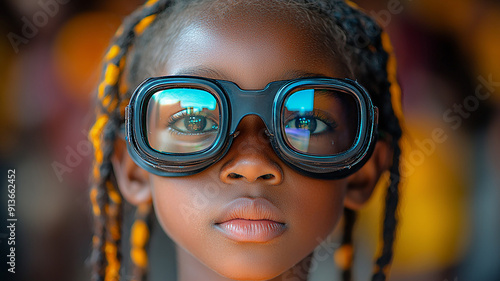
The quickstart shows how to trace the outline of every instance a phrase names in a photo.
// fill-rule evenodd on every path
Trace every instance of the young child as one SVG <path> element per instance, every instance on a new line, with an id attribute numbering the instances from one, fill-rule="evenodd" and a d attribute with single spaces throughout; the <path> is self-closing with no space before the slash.
<path id="1" fill-rule="evenodd" d="M 92 257 L 93 280 L 120 280 L 121 256 L 122 218 L 122 197 L 137 208 L 137 218 L 131 229 L 131 256 L 134 280 L 145 279 L 147 264 L 146 244 L 149 237 L 149 210 L 153 209 L 162 228 L 176 244 L 178 280 L 307 280 L 307 271 L 314 249 L 333 231 L 344 211 L 345 222 L 342 246 L 337 253 L 344 280 L 349 280 L 352 255 L 351 235 L 356 211 L 368 200 L 381 174 L 388 169 L 391 174 L 387 193 L 383 235 L 383 250 L 375 265 L 373 280 L 385 280 L 392 255 L 398 201 L 400 118 L 399 91 L 395 77 L 395 66 L 388 37 L 375 22 L 350 2 L 313 0 L 204 0 L 180 1 L 150 0 L 125 20 L 105 57 L 103 79 L 98 88 L 97 118 L 89 136 L 95 147 L 94 180 L 90 194 L 95 220 Z"/>

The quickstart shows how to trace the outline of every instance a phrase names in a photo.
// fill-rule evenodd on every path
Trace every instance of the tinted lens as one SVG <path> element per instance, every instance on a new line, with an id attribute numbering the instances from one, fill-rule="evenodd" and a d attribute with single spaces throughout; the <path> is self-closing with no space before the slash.
<path id="1" fill-rule="evenodd" d="M 212 146 L 219 132 L 219 118 L 220 112 L 217 100 L 212 93 L 202 89 L 184 88 L 172 88 L 159 91 L 150 98 L 147 110 L 147 119 L 146 124 L 148 141 L 150 146 L 154 149 L 160 152 L 171 153 L 190 153 L 199 152 Z"/>
<path id="2" fill-rule="evenodd" d="M 285 129 L 285 138 L 291 148 L 299 152 L 314 155 L 335 155 L 349 150 L 354 144 L 359 128 L 359 106 L 353 93 L 343 91 L 335 89 L 322 88 L 316 89 L 300 89 L 293 92 L 286 98 L 282 115 L 282 119 Z"/>

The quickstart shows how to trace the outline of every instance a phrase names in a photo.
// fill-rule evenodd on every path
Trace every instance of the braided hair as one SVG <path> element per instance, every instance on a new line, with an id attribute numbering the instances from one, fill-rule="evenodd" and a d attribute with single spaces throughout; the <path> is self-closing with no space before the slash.
<path id="1" fill-rule="evenodd" d="M 130 97 L 129 82 L 135 83 L 145 77 L 136 77 L 140 71 L 147 72 L 140 64 L 141 50 L 148 38 L 154 37 L 156 25 L 164 20 L 176 21 L 171 18 L 204 0 L 150 0 L 126 18 L 116 33 L 104 58 L 103 76 L 97 90 L 96 121 L 88 135 L 94 147 L 94 159 L 90 197 L 94 219 L 94 229 L 91 258 L 93 281 L 119 281 L 122 266 L 121 239 L 123 210 L 122 197 L 118 190 L 111 162 L 115 141 L 120 131 L 120 127 L 124 120 L 124 113 Z M 344 47 L 340 54 L 346 62 L 350 72 L 368 90 L 374 103 L 379 109 L 379 129 L 391 143 L 393 150 L 392 166 L 390 170 L 390 181 L 385 200 L 385 211 L 383 223 L 383 245 L 381 255 L 376 259 L 372 281 L 382 281 L 386 279 L 393 253 L 399 195 L 398 189 L 400 177 L 399 170 L 399 160 L 401 152 L 399 144 L 402 133 L 400 123 L 402 119 L 401 94 L 396 78 L 396 64 L 388 36 L 375 21 L 364 13 L 353 2 L 337 0 L 297 0 L 284 2 L 289 5 L 304 8 L 310 13 L 311 18 L 319 18 L 326 23 L 323 28 L 326 35 L 330 35 L 329 30 L 336 30 L 340 32 Z M 151 205 L 137 206 L 135 221 L 132 225 L 130 243 L 130 255 L 133 265 L 132 280 L 142 281 L 146 279 L 148 257 L 146 249 L 150 234 Z M 341 248 L 337 251 L 335 259 L 341 268 L 344 281 L 351 280 L 351 274 L 353 250 L 352 245 L 352 234 L 356 215 L 353 210 L 345 209 L 344 230 Z M 171 32 L 175 34 L 173 26 Z"/>

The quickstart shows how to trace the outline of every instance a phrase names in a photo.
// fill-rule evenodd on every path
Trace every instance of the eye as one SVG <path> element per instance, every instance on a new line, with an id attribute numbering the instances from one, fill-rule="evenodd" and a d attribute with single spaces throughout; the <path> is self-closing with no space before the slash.
<path id="1" fill-rule="evenodd" d="M 295 129 L 307 130 L 312 134 L 317 134 L 325 132 L 332 128 L 330 125 L 328 125 L 324 122 L 318 118 L 313 116 L 298 116 L 294 118 L 287 122 L 286 127 L 286 128 Z"/>
<path id="2" fill-rule="evenodd" d="M 217 130 L 219 125 L 212 119 L 200 113 L 188 114 L 184 111 L 176 114 L 171 117 L 171 121 L 168 126 L 180 133 L 187 134 L 201 134 Z"/>

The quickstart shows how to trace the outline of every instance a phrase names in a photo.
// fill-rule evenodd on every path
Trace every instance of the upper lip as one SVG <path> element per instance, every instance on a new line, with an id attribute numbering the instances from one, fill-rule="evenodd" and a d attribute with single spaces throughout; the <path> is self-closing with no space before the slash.
<path id="1" fill-rule="evenodd" d="M 277 207 L 265 198 L 253 198 L 241 197 L 232 201 L 223 208 L 221 215 L 215 222 L 217 224 L 223 223 L 232 220 L 236 219 L 257 220 L 267 220 L 274 221 L 280 223 L 284 223 L 283 214 Z"/>

